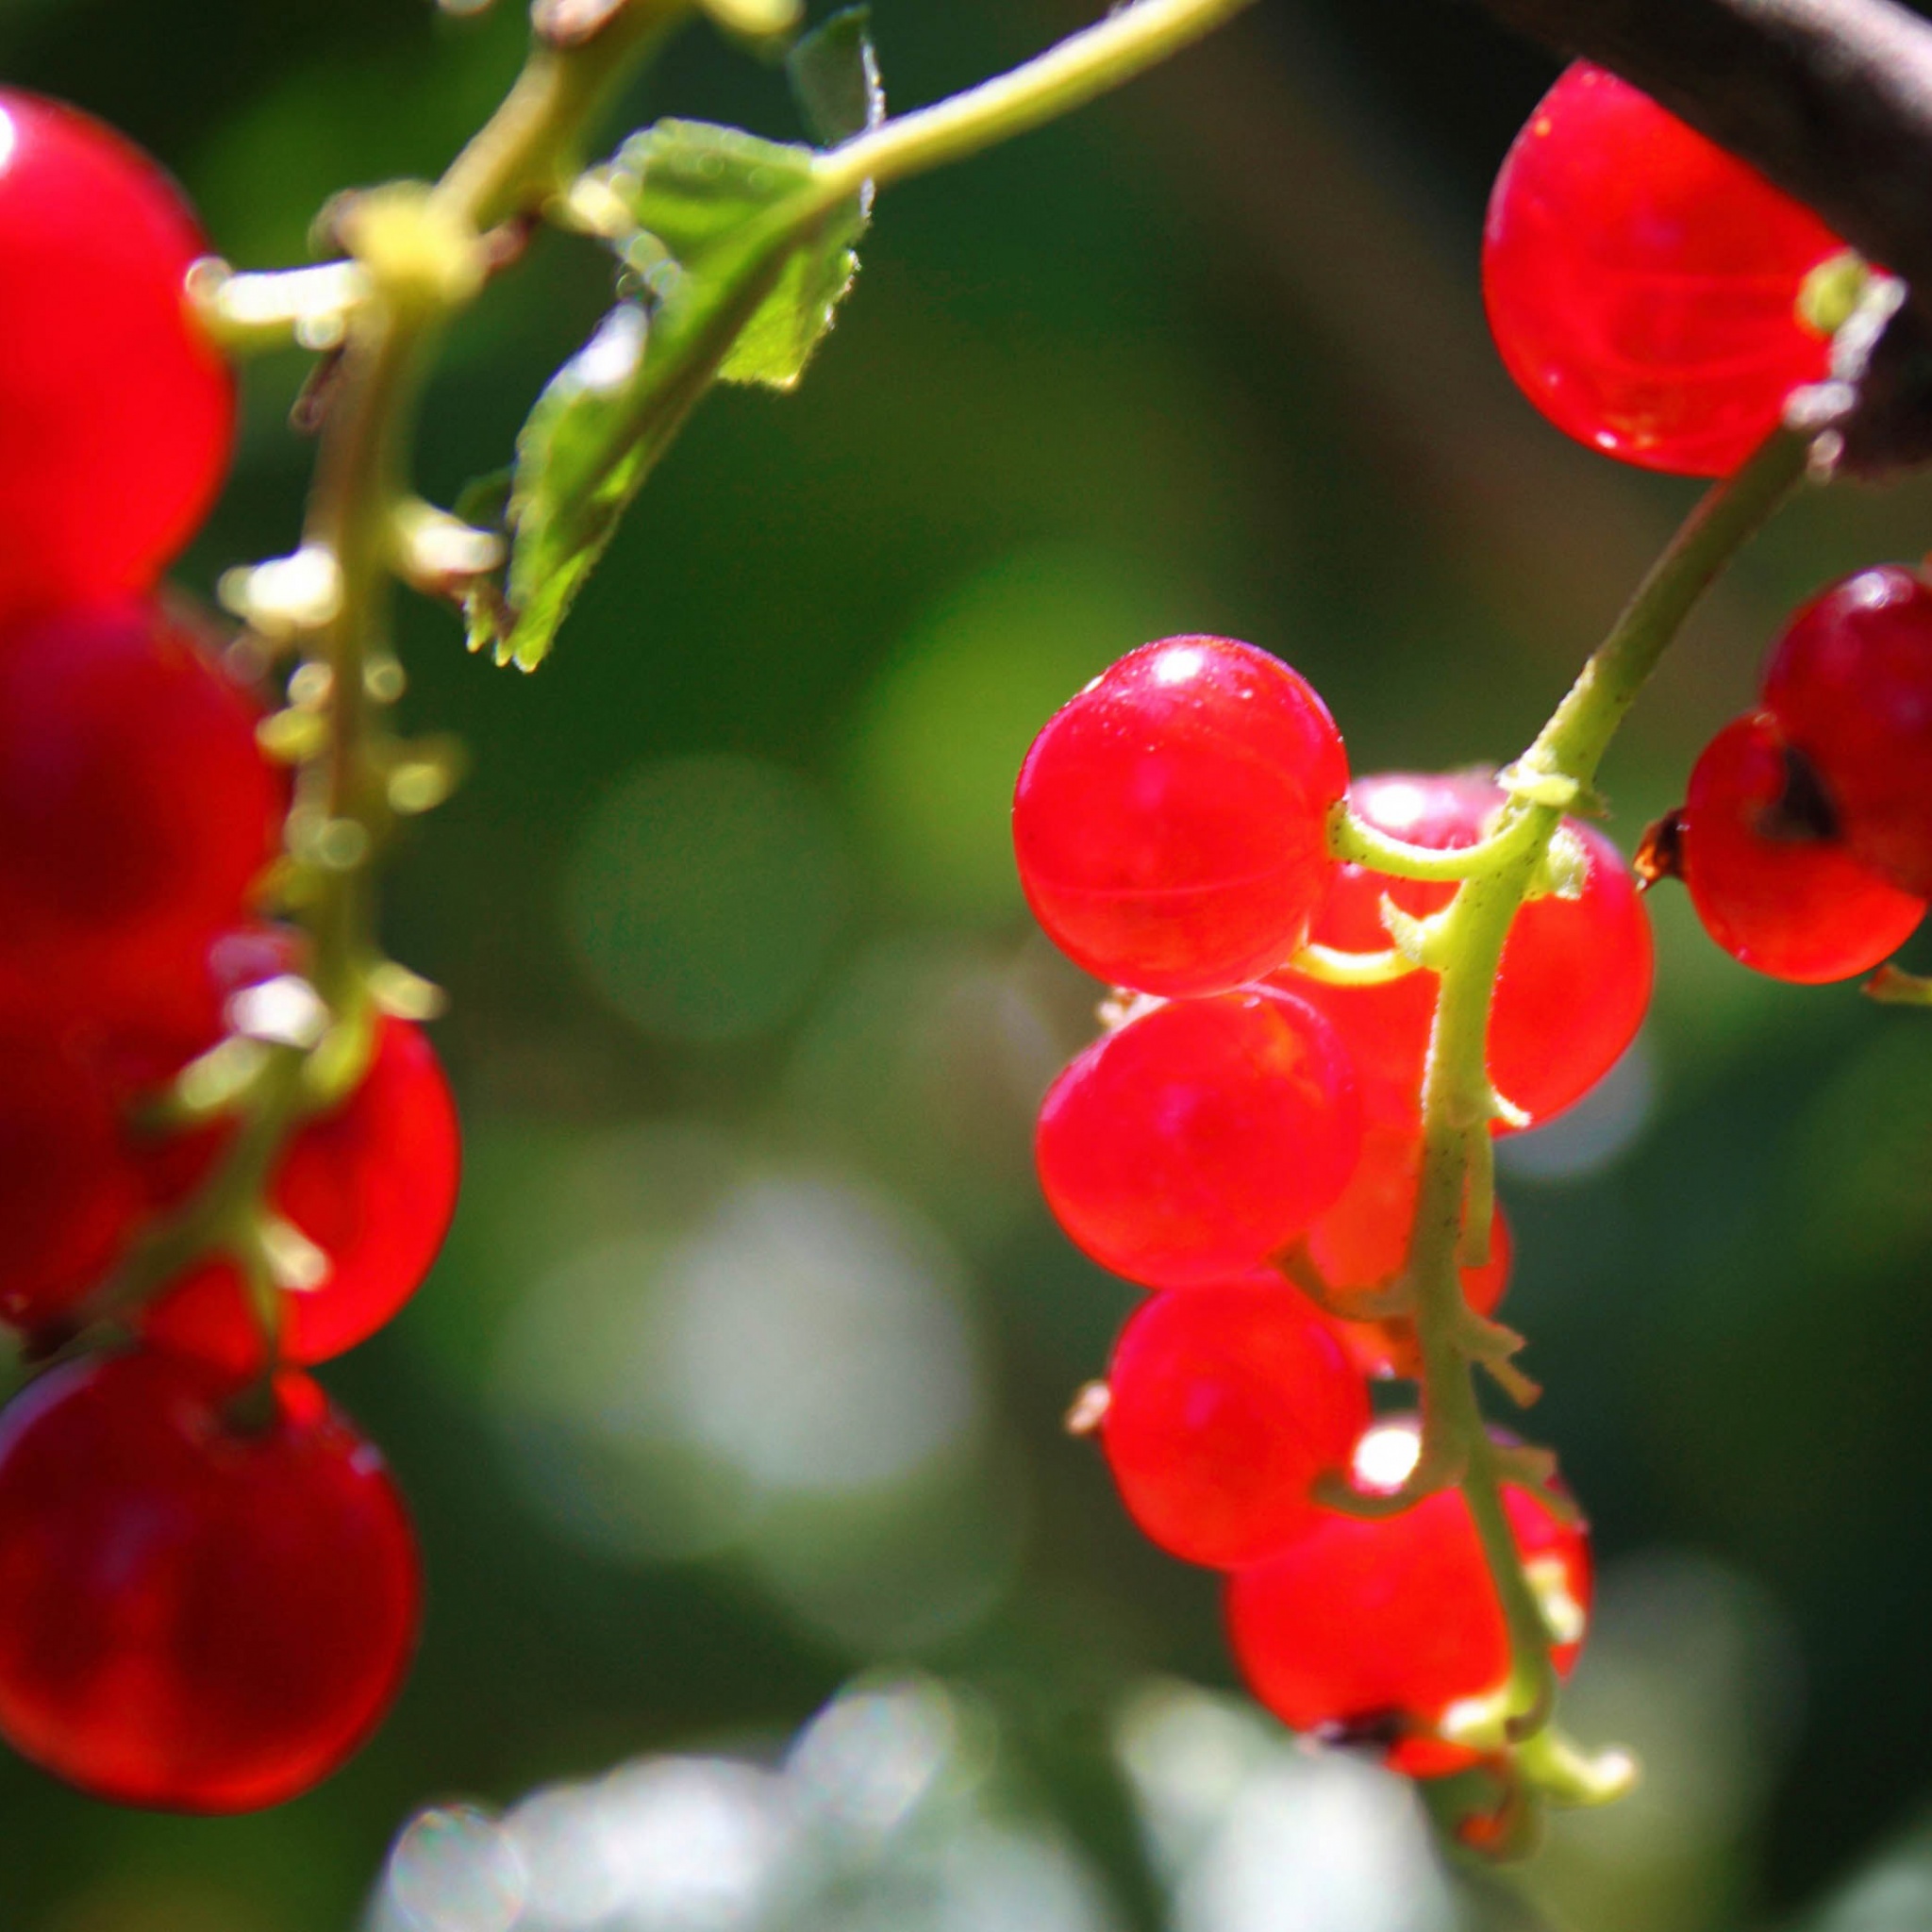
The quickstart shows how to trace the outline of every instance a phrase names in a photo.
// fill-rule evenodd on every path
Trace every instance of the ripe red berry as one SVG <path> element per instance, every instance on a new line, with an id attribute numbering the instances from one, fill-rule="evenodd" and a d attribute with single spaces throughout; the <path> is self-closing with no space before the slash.
<path id="1" fill-rule="evenodd" d="M 1811 984 L 1839 980 L 1868 971 L 1894 953 L 1924 917 L 1925 901 L 1903 892 L 1849 857 L 1809 762 L 1787 746 L 1771 719 L 1755 713 L 1735 721 L 1717 735 L 1693 767 L 1685 806 L 1675 818 L 1676 863 L 1701 920 L 1713 940 L 1745 965 L 1780 979 Z"/>
<path id="2" fill-rule="evenodd" d="M 1777 424 L 1790 391 L 1825 376 L 1830 343 L 1800 320 L 1795 308 L 1807 275 L 1845 246 L 1806 208 L 1611 73 L 1578 61 L 1558 79 L 1515 141 L 1493 187 L 1486 225 L 1482 276 L 1491 327 L 1508 372 L 1548 419 L 1576 440 L 1636 465 L 1693 475 L 1727 475 Z"/>
<path id="3" fill-rule="evenodd" d="M 1262 1564 L 1239 1571 L 1229 1581 L 1226 1607 L 1235 1657 L 1256 1696 L 1290 1726 L 1301 1731 L 1435 1729 L 1451 1706 L 1494 1692 L 1507 1681 L 1510 1660 L 1507 1627 L 1469 1510 L 1459 1491 L 1438 1491 L 1396 1515 L 1370 1521 L 1323 1509 L 1307 1532 Z M 1567 1674 L 1577 1655 L 1593 1583 L 1587 1536 L 1560 1521 L 1541 1497 L 1508 1486 L 1503 1493 L 1514 1538 L 1554 1624 L 1556 1668 Z M 1356 1456 L 1358 1470 L 1375 1463 L 1407 1433 L 1412 1460 L 1413 1422 L 1394 1422 L 1369 1431 Z"/>
<path id="4" fill-rule="evenodd" d="M 221 484 L 234 440 L 235 387 L 231 371 L 192 318 L 183 278 L 208 246 L 185 200 L 157 165 L 115 132 L 69 107 L 13 90 L 0 89 L 0 616 L 149 588 L 200 523 Z"/>
<path id="5" fill-rule="evenodd" d="M 214 664 L 178 617 L 151 604 L 127 600 L 61 611 L 0 631 L 0 1013 L 36 1024 L 75 1013 L 116 1014 L 130 1022 L 148 1004 L 204 978 L 208 951 L 218 936 L 242 921 L 249 887 L 275 850 L 285 787 L 256 748 L 254 702 Z"/>
<path id="6" fill-rule="evenodd" d="M 1341 1472 L 1370 1418 L 1366 1385 L 1336 1340 L 1298 1294 L 1278 1280 L 1231 1284 L 1158 1294 L 1137 1310 L 1116 1342 L 1108 1376 L 1109 1398 L 1101 1434 L 1111 1470 L 1131 1516 L 1150 1539 L 1177 1557 L 1227 1569 L 1267 1556 L 1306 1528 L 1314 1512 L 1309 1488 L 1324 1471 Z"/>
<path id="7" fill-rule="evenodd" d="M 1016 855 L 1027 899 L 1050 937 L 1076 963 L 1111 984 L 1174 996 L 1213 992 L 1257 978 L 1296 951 L 1331 874 L 1325 821 L 1348 784 L 1343 743 L 1321 698 L 1293 670 L 1254 646 L 1212 637 L 1180 637 L 1147 645 L 1116 662 L 1065 706 L 1041 732 L 1020 772 L 1013 810 Z"/>
<path id="8" fill-rule="evenodd" d="M 268 1189 L 269 1205 L 315 1246 L 329 1270 L 313 1287 L 284 1291 L 282 1351 L 291 1362 L 314 1363 L 346 1351 L 386 1324 L 420 1285 L 439 1251 L 456 1206 L 459 1166 L 458 1124 L 451 1093 L 429 1042 L 416 1026 L 392 1019 L 382 1022 L 374 1059 L 362 1082 L 336 1110 L 305 1123 L 290 1143 Z M 157 1345 L 244 1374 L 262 1362 L 262 1341 L 236 1268 L 225 1260 L 202 1267 L 145 1310 L 142 1332 Z"/>
<path id="9" fill-rule="evenodd" d="M 1765 705 L 1788 741 L 1812 763 L 1853 858 L 1918 897 L 1932 898 L 1932 587 L 1902 565 L 1869 569 L 1833 585 L 1795 614 L 1772 652 L 1761 687 Z"/>
<path id="10" fill-rule="evenodd" d="M 1406 1265 L 1413 1228 L 1424 1149 L 1418 1135 L 1373 1125 L 1364 1132 L 1361 1159 L 1339 1200 L 1313 1223 L 1307 1237 L 1307 1259 L 1325 1284 L 1331 1302 L 1341 1304 L 1388 1286 Z M 1335 1319 L 1332 1327 L 1360 1369 L 1372 1375 L 1419 1374 L 1420 1357 L 1410 1319 Z M 1478 1314 L 1491 1313 L 1504 1296 L 1511 1268 L 1512 1241 L 1500 1204 L 1492 1220 L 1489 1261 L 1459 1271 L 1465 1301 Z"/>
<path id="11" fill-rule="evenodd" d="M 71 1309 L 121 1257 L 161 1198 L 173 1191 L 125 1116 L 124 1096 L 57 1039 L 21 1034 L 0 1039 L 0 1320 L 25 1329 L 38 1329 Z M 188 1177 L 165 1171 L 177 1189 Z"/>
<path id="12" fill-rule="evenodd" d="M 363 1741 L 394 1698 L 413 1646 L 421 1598 L 419 1560 L 404 1506 L 375 1450 L 298 1374 L 277 1380 L 273 1420 L 251 1432 L 227 1414 L 236 1385 L 190 1363 L 138 1354 L 81 1360 L 44 1376 L 0 1414 L 0 1734 L 30 1760 L 93 1795 L 126 1804 L 208 1813 L 256 1809 L 297 1795 L 335 1770 Z"/>
<path id="13" fill-rule="evenodd" d="M 1588 862 L 1579 897 L 1544 896 L 1523 907 L 1505 947 L 1491 1019 L 1488 1065 L 1503 1096 L 1540 1123 L 1577 1100 L 1607 1072 L 1632 1040 L 1648 1006 L 1654 964 L 1649 923 L 1629 868 L 1610 841 L 1592 828 L 1566 820 Z M 1369 1122 L 1413 1133 L 1419 1124 L 1421 1086 L 1437 989 L 1435 975 L 1420 972 L 1380 987 L 1336 988 L 1288 973 L 1274 980 L 1319 1008 L 1340 1030 L 1355 1062 Z M 1453 849 L 1475 843 L 1504 795 L 1486 776 L 1465 773 L 1435 775 L 1386 774 L 1357 781 L 1350 793 L 1355 812 L 1382 831 L 1425 848 Z M 1313 926 L 1315 941 L 1353 951 L 1374 951 L 1390 944 L 1380 909 L 1384 895 L 1410 915 L 1426 916 L 1449 903 L 1452 886 L 1393 880 L 1351 864 L 1343 867 Z"/>
<path id="14" fill-rule="evenodd" d="M 1282 1248 L 1340 1194 L 1358 1157 L 1361 1128 L 1352 1070 L 1333 1029 L 1306 1003 L 1255 989 L 1160 1006 L 1092 1044 L 1063 1072 L 1043 1101 L 1036 1137 L 1036 1160 L 1046 1199 L 1068 1235 L 1100 1264 L 1149 1287 L 1204 1285 L 1237 1278 Z"/>

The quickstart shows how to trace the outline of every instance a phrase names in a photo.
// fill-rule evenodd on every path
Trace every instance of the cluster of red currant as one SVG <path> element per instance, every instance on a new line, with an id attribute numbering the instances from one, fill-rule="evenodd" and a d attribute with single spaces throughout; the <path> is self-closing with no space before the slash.
<path id="1" fill-rule="evenodd" d="M 185 278 L 207 247 L 191 212 L 155 164 L 108 129 L 58 103 L 0 90 L 0 1315 L 38 1355 L 68 1353 L 0 1414 L 0 1732 L 28 1757 L 92 1792 L 125 1802 L 203 1810 L 248 1808 L 292 1795 L 335 1767 L 370 1729 L 400 1686 L 419 1619 L 420 1579 L 413 1533 L 382 1460 L 299 1369 L 354 1345 L 391 1317 L 428 1270 L 455 1204 L 458 1143 L 452 1099 L 426 1041 L 404 1021 L 331 1013 L 306 976 L 306 937 L 262 920 L 291 796 L 287 773 L 260 748 L 261 706 L 224 662 L 210 623 L 156 591 L 160 573 L 199 523 L 225 475 L 235 425 L 234 378 L 190 312 Z M 291 1139 L 249 1137 L 232 1113 L 189 1106 L 196 1079 L 279 1056 L 306 1088 Z"/>
<path id="2" fill-rule="evenodd" d="M 1388 924 L 1438 911 L 1454 887 L 1389 877 L 1329 858 L 1329 824 L 1347 800 L 1357 819 L 1414 848 L 1474 845 L 1505 799 L 1486 775 L 1350 777 L 1341 738 L 1320 698 L 1292 670 L 1251 645 L 1187 636 L 1145 646 L 1108 670 L 1047 724 L 1022 768 L 1013 815 L 1020 873 L 1035 914 L 1069 958 L 1122 990 L 1109 1032 L 1061 1074 L 1042 1104 L 1036 1144 L 1042 1189 L 1063 1228 L 1093 1259 L 1158 1293 L 1125 1325 L 1109 1366 L 1101 1440 L 1129 1511 L 1155 1541 L 1181 1557 L 1227 1572 L 1235 1651 L 1259 1697 L 1297 1729 L 1381 1735 L 1408 1770 L 1448 1769 L 1471 1760 L 1440 1736 L 1452 1708 L 1497 1690 L 1509 1669 L 1508 1638 L 1466 1502 L 1453 1490 L 1375 1520 L 1322 1505 L 1316 1488 L 1324 1475 L 1371 1494 L 1402 1487 L 1420 1439 L 1408 1422 L 1372 1424 L 1367 1378 L 1420 1373 L 1413 1322 L 1383 1307 L 1406 1260 L 1424 1153 L 1421 1100 L 1435 998 L 1426 972 L 1363 986 L 1329 983 L 1297 969 L 1312 948 L 1358 957 L 1388 944 Z M 1545 1118 L 1575 1100 L 1614 1064 L 1645 1012 L 1653 971 L 1649 929 L 1630 872 L 1601 834 L 1570 824 L 1565 882 L 1526 908 L 1508 937 L 1494 997 L 1489 1063 L 1519 1125 Z M 1569 1663 L 1591 1588 L 1587 1542 L 1559 1501 L 1519 1487 L 1506 1492 L 1514 1530 Z M 1484 1313 L 1501 1299 L 1508 1268 L 1507 1231 L 1497 1223 L 1486 1259 L 1463 1270 L 1466 1301 Z"/>
<path id="3" fill-rule="evenodd" d="M 1590 1602 L 1589 1547 L 1565 1491 L 1507 1482 L 1489 1548 L 1464 1491 L 1411 1485 L 1424 1436 L 1413 1418 L 1374 1420 L 1365 1376 L 1429 1379 L 1410 1270 L 1431 1129 L 1423 1109 L 1444 987 L 1421 938 L 1461 889 L 1395 857 L 1474 846 L 1506 821 L 1504 790 L 1486 774 L 1350 778 L 1341 739 L 1318 695 L 1289 667 L 1243 643 L 1193 636 L 1145 646 L 1106 671 L 1045 726 L 1021 771 L 1013 818 L 1020 873 L 1035 914 L 1068 957 L 1115 988 L 1108 1032 L 1053 1084 L 1040 1116 L 1036 1153 L 1044 1194 L 1064 1229 L 1094 1260 L 1158 1293 L 1125 1324 L 1091 1413 L 1129 1512 L 1158 1544 L 1225 1573 L 1233 1648 L 1257 1696 L 1296 1729 L 1378 1739 L 1397 1766 L 1424 1776 L 1474 1762 L 1462 1712 L 1492 1713 L 1518 1660 L 1491 1565 L 1512 1540 L 1557 1673 L 1574 1662 Z M 1507 158 L 1490 208 L 1483 276 L 1493 331 L 1511 374 L 1554 423 L 1599 450 L 1655 469 L 1728 476 L 1779 428 L 1793 394 L 1831 373 L 1831 337 L 1867 272 L 1811 214 L 1610 74 L 1578 64 L 1545 97 Z M 1757 712 L 1723 732 L 1696 769 L 1687 808 L 1647 844 L 1644 873 L 1681 871 L 1712 934 L 1747 963 L 1795 979 L 1839 978 L 1884 959 L 1917 924 L 1932 892 L 1932 589 L 1905 570 L 1881 570 L 1837 586 L 1798 616 L 1774 652 Z M 1649 1001 L 1653 952 L 1636 878 L 1597 830 L 1564 820 L 1502 945 L 1482 1053 L 1500 1133 L 1539 1123 L 1583 1096 L 1630 1042 Z M 1457 1228 L 1464 1322 L 1494 1309 L 1509 1271 L 1507 1229 Z M 1491 1219 L 1486 1187 L 1451 1202 L 1445 1221 Z M 1331 858 L 1335 833 L 1399 874 Z"/>
<path id="4" fill-rule="evenodd" d="M 1861 265 L 1814 215 L 1613 75 L 1580 62 L 1561 76 L 1517 140 L 1493 189 L 1486 233 L 1484 277 L 1489 318 L 1507 368 L 1550 420 L 1582 441 L 1628 461 L 1685 475 L 1729 475 L 1779 423 L 1792 391 L 1827 376 L 1831 345 L 1819 312 L 1835 281 L 1856 283 Z M 1757 708 L 1719 732 L 1693 768 L 1685 807 L 1655 830 L 1639 862 L 1648 877 L 1681 876 L 1711 938 L 1745 964 L 1782 979 L 1814 984 L 1860 974 L 1891 956 L 1920 923 L 1932 891 L 1932 591 L 1909 569 L 1887 566 L 1830 586 L 1792 619 L 1769 659 Z"/>

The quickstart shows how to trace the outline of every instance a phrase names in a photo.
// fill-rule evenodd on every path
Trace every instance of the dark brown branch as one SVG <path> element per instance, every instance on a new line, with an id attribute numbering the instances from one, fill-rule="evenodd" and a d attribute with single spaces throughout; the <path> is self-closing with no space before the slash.
<path id="1" fill-rule="evenodd" d="M 1891 0 L 1481 0 L 1491 13 L 1559 52 L 1583 55 L 1619 73 L 1817 210 L 1838 233 L 1924 291 L 1932 291 L 1932 23 Z"/>

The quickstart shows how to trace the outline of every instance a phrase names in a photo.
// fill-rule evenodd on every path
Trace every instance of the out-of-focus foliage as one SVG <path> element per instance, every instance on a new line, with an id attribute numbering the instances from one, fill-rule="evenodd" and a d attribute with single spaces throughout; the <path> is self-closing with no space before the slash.
<path id="1" fill-rule="evenodd" d="M 1688 497 L 1565 446 L 1508 388 L 1482 336 L 1474 264 L 1485 181 L 1549 70 L 1443 0 L 1272 0 L 1230 33 L 1082 119 L 881 200 L 855 295 L 795 394 L 716 394 L 655 475 L 540 676 L 509 679 L 469 656 L 446 613 L 404 613 L 411 717 L 461 733 L 476 757 L 469 789 L 416 832 L 391 882 L 389 941 L 455 995 L 439 1035 L 464 1103 L 471 1158 L 457 1235 L 419 1303 L 326 1379 L 389 1450 L 422 1517 L 433 1590 L 420 1669 L 380 1740 L 326 1789 L 274 1815 L 209 1823 L 113 1813 L 0 1759 L 0 1927 L 40 1932 L 506 1932 L 569 1927 L 1430 1932 L 1450 1926 L 1696 1932 L 1818 1913 L 1821 1932 L 1907 1932 L 1926 1923 L 1932 1622 L 1932 1035 L 1924 1017 L 1755 981 L 1704 942 L 1680 898 L 1659 892 L 1660 1000 L 1641 1055 L 1579 1115 L 1512 1147 L 1503 1184 L 1520 1241 L 1513 1307 L 1551 1392 L 1535 1418 L 1594 1514 L 1605 1565 L 1604 1611 L 1574 1696 L 1579 1728 L 1641 1749 L 1651 1782 L 1624 1809 L 1570 1822 L 1520 1884 L 1444 1874 L 1403 1791 L 1357 1764 L 1309 1759 L 1233 1702 L 1210 1581 L 1143 1546 L 1060 1413 L 1132 1302 L 1054 1234 L 1029 1176 L 1030 1107 L 1089 1025 L 1093 993 L 1030 933 L 1006 855 L 1006 788 L 1045 711 L 1125 647 L 1175 629 L 1227 630 L 1289 656 L 1331 699 L 1359 769 L 1505 758 L 1527 738 Z M 15 0 L 0 6 L 0 75 L 80 99 L 169 158 L 238 262 L 297 259 L 314 208 L 342 184 L 436 171 L 508 80 L 522 33 L 514 0 L 459 22 L 406 0 Z M 1750 685 L 1778 611 L 1834 572 L 1924 550 L 1932 495 L 1815 499 L 1750 557 L 1673 662 L 1606 773 L 1626 847 Z M 423 486 L 442 500 L 505 461 L 534 397 L 610 306 L 608 260 L 554 237 L 491 291 L 425 402 Z M 873 24 L 897 103 L 911 106 L 1008 64 L 1098 7 L 877 0 Z M 255 369 L 240 476 L 183 578 L 289 547 L 308 455 L 281 426 L 302 371 L 293 358 Z M 610 132 L 687 115 L 801 138 L 782 73 L 701 26 L 681 40 Z"/>

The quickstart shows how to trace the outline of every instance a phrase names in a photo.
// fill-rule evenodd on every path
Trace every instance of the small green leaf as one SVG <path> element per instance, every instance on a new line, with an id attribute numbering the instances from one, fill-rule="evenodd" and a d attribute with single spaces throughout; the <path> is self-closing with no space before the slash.
<path id="1" fill-rule="evenodd" d="M 787 58 L 787 73 L 805 125 L 814 140 L 830 147 L 878 125 L 886 116 L 886 100 L 870 28 L 870 7 L 855 6 L 836 14 L 797 42 Z"/>
<path id="2" fill-rule="evenodd" d="M 861 197 L 828 200 L 810 148 L 765 142 L 733 128 L 670 120 L 628 140 L 613 164 L 594 177 L 599 194 L 637 224 L 620 246 L 635 291 L 544 390 L 519 438 L 508 518 L 512 543 L 506 581 L 478 583 L 466 600 L 471 646 L 531 670 L 544 658 L 568 609 L 610 540 L 620 517 L 698 400 L 718 378 L 788 389 L 797 382 L 856 272 L 853 245 L 866 225 Z"/>
<path id="3" fill-rule="evenodd" d="M 753 225 L 793 203 L 800 208 L 797 245 L 764 301 L 723 360 L 719 373 L 723 379 L 789 389 L 796 384 L 858 270 L 853 245 L 863 231 L 866 213 L 857 198 L 824 212 L 813 190 L 813 149 L 771 142 L 731 128 L 683 121 L 665 121 L 626 142 L 605 182 L 630 211 L 643 236 L 657 242 L 688 276 L 736 275 L 745 236 Z"/>

